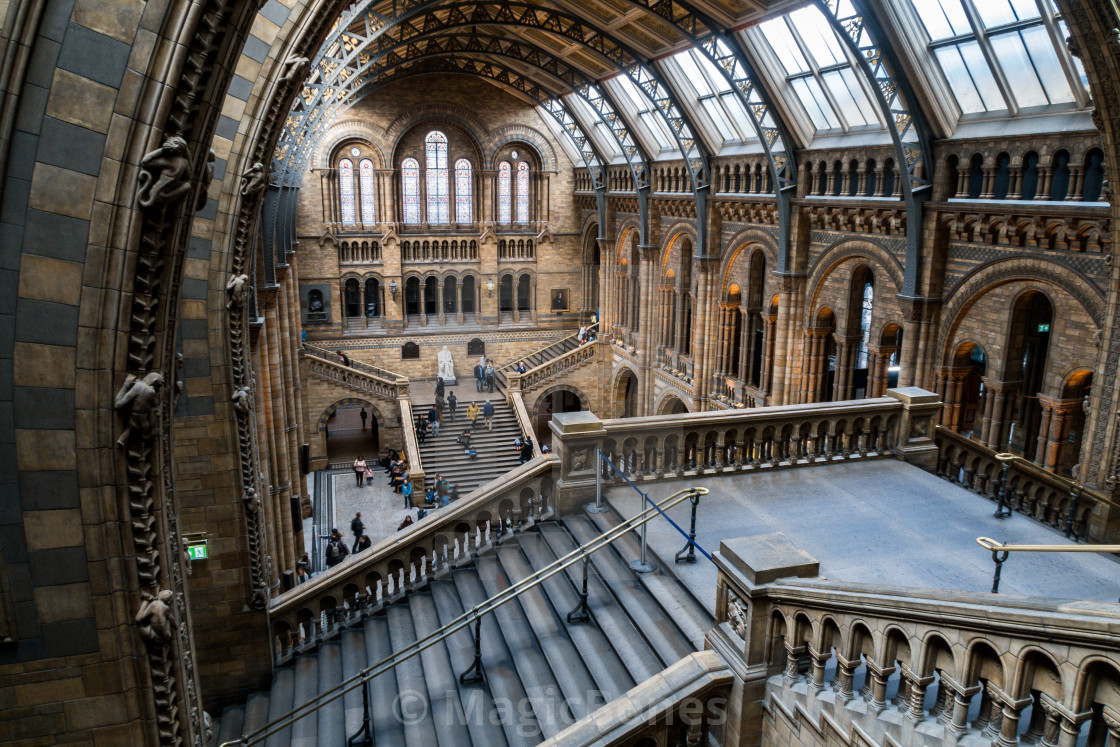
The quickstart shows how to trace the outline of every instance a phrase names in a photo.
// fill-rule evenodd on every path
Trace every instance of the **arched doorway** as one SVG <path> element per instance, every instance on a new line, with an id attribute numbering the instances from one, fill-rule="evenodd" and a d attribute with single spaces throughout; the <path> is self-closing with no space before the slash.
<path id="1" fill-rule="evenodd" d="M 360 454 L 370 463 L 376 462 L 380 449 L 380 412 L 370 403 L 355 399 L 348 399 L 335 404 L 324 413 L 323 426 L 327 459 L 330 465 L 351 463 Z M 362 412 L 366 415 L 363 425 Z"/>
<path id="2" fill-rule="evenodd" d="M 681 399 L 675 396 L 670 395 L 663 400 L 660 406 L 658 415 L 674 415 L 687 413 L 689 410 Z"/>
<path id="3" fill-rule="evenodd" d="M 835 315 L 830 307 L 821 307 L 817 313 L 812 327 L 806 330 L 806 371 L 804 389 L 806 402 L 829 402 L 834 400 L 836 392 L 837 356 L 835 340 Z"/>
<path id="4" fill-rule="evenodd" d="M 430 276 L 425 279 L 423 299 L 423 314 L 427 316 L 435 316 L 438 312 L 438 297 L 439 289 L 437 277 Z"/>
<path id="5" fill-rule="evenodd" d="M 637 400 L 638 380 L 634 373 L 627 368 L 618 378 L 615 390 L 615 408 L 620 417 L 635 417 L 637 413 Z"/>
<path id="6" fill-rule="evenodd" d="M 529 312 L 531 309 L 531 280 L 529 274 L 523 274 L 518 278 L 517 293 L 517 308 L 519 312 Z"/>
<path id="7" fill-rule="evenodd" d="M 405 287 L 405 313 L 409 316 L 420 316 L 420 280 L 416 277 L 411 277 L 406 280 Z"/>
<path id="8" fill-rule="evenodd" d="M 1024 293 L 1017 298 L 1013 306 L 1003 382 L 1020 382 L 1015 400 L 1008 440 L 1010 450 L 1031 459 L 1034 455 L 1041 424 L 1042 409 L 1038 397 L 1042 392 L 1049 348 L 1050 331 L 1053 320 L 1053 305 L 1042 292 L 1032 290 Z"/>
<path id="9" fill-rule="evenodd" d="M 853 274 L 849 297 L 848 314 L 846 329 L 849 340 L 855 342 L 847 342 L 843 351 L 844 364 L 836 399 L 862 399 L 867 395 L 870 363 L 870 332 L 872 323 L 874 296 L 874 281 L 870 269 L 865 266 L 859 266 Z M 854 349 L 847 348 L 854 344 Z"/>
<path id="10" fill-rule="evenodd" d="M 378 280 L 374 278 L 368 278 L 365 284 L 365 310 L 366 316 L 370 318 L 382 316 L 382 308 L 380 292 L 380 284 Z"/>
<path id="11" fill-rule="evenodd" d="M 1084 479 L 1078 472 L 1083 436 L 1085 428 L 1092 386 L 1093 372 L 1088 369 L 1079 369 L 1068 376 L 1063 386 L 1061 401 L 1051 414 L 1051 422 L 1048 443 L 1056 446 L 1056 454 L 1051 454 L 1052 446 L 1048 451 L 1044 466 L 1066 476 L 1080 481 Z"/>
<path id="12" fill-rule="evenodd" d="M 541 395 L 537 403 L 534 420 L 536 437 L 539 444 L 551 444 L 551 430 L 548 424 L 554 414 L 568 412 L 578 412 L 584 409 L 579 393 L 567 388 L 559 388 Z"/>
<path id="13" fill-rule="evenodd" d="M 452 276 L 444 279 L 442 312 L 447 315 L 457 314 L 458 309 L 457 294 L 458 288 L 457 279 Z"/>
<path id="14" fill-rule="evenodd" d="M 944 425 L 952 429 L 976 438 L 981 438 L 983 405 L 986 392 L 984 378 L 987 373 L 987 354 L 983 347 L 977 343 L 969 341 L 960 344 L 955 352 L 952 367 L 948 373 L 945 398 L 948 406 Z"/>
<path id="15" fill-rule="evenodd" d="M 514 306 L 513 287 L 513 275 L 507 274 L 501 277 L 499 285 L 499 312 L 503 314 L 512 314 Z"/>
<path id="16" fill-rule="evenodd" d="M 461 286 L 461 307 L 463 315 L 474 315 L 476 311 L 476 282 L 474 276 L 467 276 L 463 278 Z"/>
<path id="17" fill-rule="evenodd" d="M 359 282 L 356 278 L 351 278 L 346 281 L 344 288 L 345 310 L 345 315 L 349 318 L 358 318 L 362 316 L 361 291 Z"/>

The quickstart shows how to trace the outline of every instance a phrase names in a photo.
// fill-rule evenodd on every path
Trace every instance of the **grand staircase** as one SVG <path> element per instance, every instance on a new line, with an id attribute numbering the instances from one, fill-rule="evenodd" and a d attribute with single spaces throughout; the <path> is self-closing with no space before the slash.
<path id="1" fill-rule="evenodd" d="M 488 432 L 482 413 L 478 416 L 471 442 L 478 454 L 474 461 L 468 458 L 464 447 L 456 443 L 456 438 L 471 426 L 465 412 L 470 402 L 466 396 L 478 397 L 480 410 L 487 394 L 474 392 L 464 393 L 465 387 L 458 387 L 457 391 L 464 394 L 458 405 L 456 421 L 452 421 L 449 411 L 445 410 L 443 426 L 438 437 L 429 436 L 420 448 L 422 462 L 429 480 L 433 480 L 437 473 L 449 480 L 451 485 L 456 486 L 461 496 L 465 496 L 480 486 L 501 476 L 519 465 L 518 453 L 514 448 L 515 439 L 522 435 L 516 415 L 503 396 L 497 392 L 488 396 L 494 407 L 493 430 Z M 427 406 L 418 406 L 416 412 L 427 413 Z"/>
<path id="2" fill-rule="evenodd" d="M 481 653 L 485 677 L 482 684 L 460 684 L 459 677 L 474 661 L 474 642 L 470 628 L 463 628 L 370 683 L 371 717 L 374 744 L 413 747 L 535 745 L 703 646 L 703 637 L 713 624 L 712 617 L 675 578 L 661 571 L 638 576 L 629 569 L 629 562 L 637 558 L 637 542 L 629 536 L 593 554 L 588 575 L 589 623 L 568 623 L 565 616 L 578 605 L 582 571 L 577 563 L 481 619 Z M 226 708 L 215 725 L 218 744 L 241 738 L 403 647 L 437 630 L 468 610 L 617 524 L 612 515 L 579 513 L 557 521 L 546 521 L 483 553 L 471 563 L 443 573 L 425 587 L 402 598 L 275 671 L 271 691 L 252 695 L 245 704 Z M 267 747 L 340 747 L 363 726 L 361 688 L 330 702 L 266 740 Z"/>

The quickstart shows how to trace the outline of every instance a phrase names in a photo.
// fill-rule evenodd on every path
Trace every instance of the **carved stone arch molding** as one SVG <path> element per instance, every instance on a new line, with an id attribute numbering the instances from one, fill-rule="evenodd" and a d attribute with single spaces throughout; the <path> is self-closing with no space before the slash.
<path id="1" fill-rule="evenodd" d="M 730 275 L 736 262 L 743 260 L 749 261 L 750 255 L 757 249 L 761 249 L 765 255 L 767 266 L 770 270 L 767 275 L 773 272 L 777 265 L 777 249 L 776 240 L 769 234 L 764 231 L 752 228 L 741 231 L 735 234 L 724 246 L 732 248 L 722 253 L 722 257 L 720 269 L 721 289 L 725 289 L 730 281 Z M 768 278 L 764 278 L 764 288 Z"/>
<path id="2" fill-rule="evenodd" d="M 486 144 L 487 169 L 497 169 L 497 155 L 500 150 L 507 145 L 514 142 L 522 142 L 534 148 L 541 161 L 541 169 L 548 171 L 554 171 L 558 169 L 558 164 L 555 150 L 549 140 L 539 131 L 525 125 L 517 124 L 500 128 L 492 133 Z"/>
<path id="3" fill-rule="evenodd" d="M 585 411 L 590 411 L 590 403 L 588 397 L 583 394 L 577 387 L 565 384 L 560 384 L 548 388 L 539 395 L 534 402 L 533 408 L 530 412 L 531 416 L 539 412 L 541 406 L 548 397 L 558 392 L 569 392 L 575 395 L 579 401 L 581 409 Z"/>
<path id="4" fill-rule="evenodd" d="M 386 419 L 376 403 L 370 399 L 349 397 L 341 399 L 329 405 L 320 415 L 317 425 L 317 432 L 324 433 L 329 418 L 342 408 L 356 405 L 365 407 L 370 411 L 378 426 L 379 433 L 383 433 L 386 427 Z"/>
<path id="5" fill-rule="evenodd" d="M 386 151 L 393 154 L 397 153 L 401 138 L 415 127 L 426 122 L 431 122 L 434 126 L 440 122 L 447 122 L 459 127 L 472 137 L 481 153 L 485 142 L 489 139 L 489 130 L 472 112 L 460 106 L 445 102 L 428 102 L 408 109 L 396 118 L 385 130 L 383 141 L 387 144 Z"/>
<path id="6" fill-rule="evenodd" d="M 834 267 L 850 257 L 861 256 L 871 260 L 878 264 L 880 269 L 884 270 L 898 292 L 903 288 L 904 272 L 903 267 L 893 253 L 872 239 L 854 239 L 837 242 L 821 253 L 809 269 L 809 278 L 807 288 L 811 298 L 815 298 L 820 283 L 831 271 Z"/>
<path id="7" fill-rule="evenodd" d="M 696 227 L 694 221 L 684 220 L 677 220 L 662 225 L 661 236 L 665 237 L 663 242 L 662 251 L 666 250 L 675 242 L 679 241 L 683 238 L 687 238 L 693 245 L 693 257 L 697 251 L 698 243 Z"/>
<path id="8" fill-rule="evenodd" d="M 657 398 L 652 412 L 656 415 L 664 415 L 667 403 L 670 398 L 678 400 L 685 409 L 686 412 L 691 412 L 690 403 L 693 395 L 687 394 L 674 386 L 667 386 Z"/>
<path id="9" fill-rule="evenodd" d="M 634 233 L 640 236 L 640 232 L 637 219 L 633 217 L 627 217 L 617 226 L 616 258 L 620 259 L 628 256 L 629 243 L 631 239 L 630 234 Z"/>
<path id="10" fill-rule="evenodd" d="M 951 331 L 955 329 L 963 315 L 985 292 L 993 287 L 1017 280 L 1032 281 L 1053 286 L 1067 293 L 1076 300 L 1089 315 L 1098 328 L 1102 326 L 1105 314 L 1105 301 L 1096 290 L 1095 286 L 1075 270 L 1057 261 L 1041 264 L 1026 258 L 1013 258 L 985 264 L 973 271 L 954 287 L 944 304 L 936 354 L 942 356 Z"/>
<path id="11" fill-rule="evenodd" d="M 378 161 L 374 168 L 383 169 L 390 168 L 389 162 L 386 157 L 387 148 L 383 138 L 384 132 L 371 124 L 358 120 L 348 120 L 334 124 L 328 128 L 320 140 L 316 149 L 315 160 L 317 168 L 330 169 L 331 156 L 340 144 L 350 139 L 359 139 L 365 141 L 373 148 L 377 155 Z"/>

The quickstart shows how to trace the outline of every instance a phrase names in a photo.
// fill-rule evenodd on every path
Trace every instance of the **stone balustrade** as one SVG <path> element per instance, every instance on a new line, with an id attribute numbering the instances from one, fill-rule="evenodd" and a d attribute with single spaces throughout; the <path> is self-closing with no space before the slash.
<path id="1" fill-rule="evenodd" d="M 477 262 L 479 258 L 479 243 L 478 236 L 410 236 L 403 238 L 400 243 L 401 259 L 402 263 L 437 263 L 460 262 Z"/>
<path id="2" fill-rule="evenodd" d="M 575 348 L 564 353 L 559 356 L 521 374 L 511 371 L 506 371 L 506 377 L 509 389 L 527 393 L 543 386 L 557 377 L 595 360 L 598 343 L 588 343 Z"/>
<path id="3" fill-rule="evenodd" d="M 316 363 L 326 363 L 343 372 L 358 372 L 367 378 L 388 386 L 398 387 L 393 397 L 408 394 L 408 378 L 400 374 L 375 366 L 351 359 L 349 366 L 344 366 L 338 360 L 337 353 L 328 349 L 304 343 L 301 354 Z M 327 368 L 319 368 L 319 372 L 334 370 Z"/>
<path id="4" fill-rule="evenodd" d="M 817 578 L 817 562 L 778 533 L 726 541 L 714 557 L 718 568 L 716 626 L 707 638 L 710 645 L 744 675 L 740 699 L 730 704 L 731 730 L 759 728 L 747 715 L 761 700 L 764 709 L 762 742 L 779 743 L 783 728 L 795 731 L 806 721 L 815 733 L 830 727 L 848 744 L 847 735 L 860 731 L 864 744 L 929 745 L 957 742 L 971 735 L 999 747 L 1016 747 L 1020 742 L 1056 747 L 1103 744 L 1120 739 L 1120 610 L 1114 605 L 1090 602 L 1064 603 L 1047 600 L 831 582 Z"/>
<path id="5" fill-rule="evenodd" d="M 1069 527 L 1074 538 L 1102 543 L 1114 543 L 1120 536 L 1120 508 L 1112 497 L 1098 490 L 1078 486 L 1071 480 L 1060 476 L 1024 459 L 1014 459 L 1008 466 L 1007 506 L 1015 511 L 1062 531 Z M 935 435 L 938 452 L 937 474 L 945 479 L 997 502 L 1002 474 L 1002 463 L 995 459 L 996 451 L 947 428 L 938 425 Z M 1072 496 L 1076 491 L 1076 507 Z"/>
<path id="6" fill-rule="evenodd" d="M 559 413 L 552 418 L 553 448 L 561 462 L 561 500 L 585 496 L 598 468 L 605 482 L 621 481 L 616 472 L 596 461 L 596 449 L 601 450 L 631 481 L 647 481 L 764 470 L 843 461 L 899 456 L 932 471 L 936 465 L 936 448 L 932 437 L 939 404 L 936 395 L 917 388 L 889 389 L 886 397 L 831 403 L 687 413 L 680 415 L 601 420 L 589 412 Z"/>
<path id="7" fill-rule="evenodd" d="M 956 203 L 933 206 L 939 212 L 939 222 L 947 229 L 949 241 L 1009 246 L 1024 249 L 1043 249 L 1111 254 L 1112 234 L 1108 208 L 1082 205 L 1034 206 L 1029 203 L 993 206 L 978 205 L 965 207 Z"/>
<path id="8" fill-rule="evenodd" d="M 348 556 L 341 564 L 270 600 L 269 617 L 277 665 L 333 636 L 343 628 L 359 624 L 364 617 L 379 611 L 384 603 L 397 599 L 408 590 L 421 587 L 458 564 L 470 563 L 474 556 L 512 534 L 554 514 L 553 474 L 558 461 L 552 455 L 534 459 L 446 507 L 433 510 L 424 519 L 382 541 L 369 550 Z"/>

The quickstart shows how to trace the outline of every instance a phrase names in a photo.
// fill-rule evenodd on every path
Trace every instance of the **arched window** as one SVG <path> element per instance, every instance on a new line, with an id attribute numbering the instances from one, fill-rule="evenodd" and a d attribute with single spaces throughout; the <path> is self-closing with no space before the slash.
<path id="1" fill-rule="evenodd" d="M 522 161 L 517 163 L 516 187 L 517 209 L 517 222 L 522 224 L 529 223 L 529 167 L 527 163 Z"/>
<path id="2" fill-rule="evenodd" d="M 362 222 L 366 224 L 375 224 L 374 178 L 372 161 L 368 159 L 362 159 L 359 164 L 359 181 L 361 212 Z"/>
<path id="3" fill-rule="evenodd" d="M 401 166 L 404 220 L 405 224 L 418 224 L 420 220 L 419 169 L 419 164 L 415 159 L 409 158 L 404 160 Z"/>
<path id="4" fill-rule="evenodd" d="M 511 169 L 510 165 L 507 161 L 503 161 L 499 164 L 498 173 L 498 203 L 499 223 L 507 224 L 512 222 L 511 181 Z"/>
<path id="5" fill-rule="evenodd" d="M 340 200 L 342 223 L 347 226 L 356 224 L 353 164 L 349 159 L 343 159 L 339 164 L 339 176 Z"/>
<path id="6" fill-rule="evenodd" d="M 873 307 L 873 285 L 869 279 L 863 287 L 860 323 L 860 339 L 855 369 L 868 369 L 868 347 Z"/>
<path id="7" fill-rule="evenodd" d="M 468 223 L 472 221 L 472 168 L 470 162 L 465 159 L 458 159 L 455 165 L 456 223 Z"/>
<path id="8" fill-rule="evenodd" d="M 446 136 L 437 131 L 432 131 L 425 139 L 427 206 L 427 222 L 437 224 L 449 222 L 448 153 Z"/>

